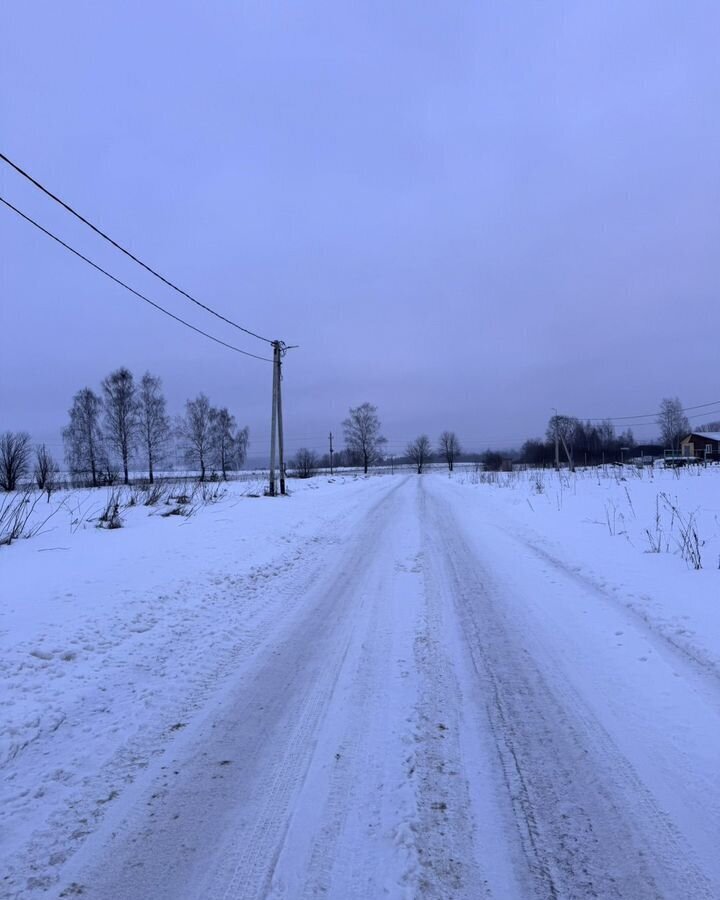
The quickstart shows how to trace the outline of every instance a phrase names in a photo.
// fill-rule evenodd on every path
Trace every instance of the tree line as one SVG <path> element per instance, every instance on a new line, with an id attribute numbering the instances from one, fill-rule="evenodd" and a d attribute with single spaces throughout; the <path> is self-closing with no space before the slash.
<path id="1" fill-rule="evenodd" d="M 125 483 L 129 482 L 130 461 L 140 456 L 152 484 L 157 466 L 164 461 L 168 439 L 179 436 L 185 443 L 186 464 L 200 471 L 200 481 L 205 481 L 208 471 L 221 473 L 222 478 L 245 463 L 249 440 L 249 428 L 239 428 L 228 408 L 214 408 L 204 393 L 186 402 L 184 415 L 170 422 L 160 379 L 147 371 L 137 383 L 129 369 L 119 368 L 103 379 L 99 393 L 86 386 L 75 394 L 63 434 L 66 461 L 74 483 L 94 485 L 116 482 L 120 465 Z M 517 450 L 464 453 L 455 431 L 444 430 L 434 446 L 426 433 L 409 442 L 398 462 L 411 462 L 420 474 L 430 461 L 443 460 L 451 472 L 459 459 L 481 462 L 487 469 L 499 469 L 510 460 L 535 466 L 555 463 L 556 441 L 561 458 L 573 466 L 577 461 L 589 466 L 619 460 L 639 449 L 631 428 L 617 434 L 612 420 L 593 421 L 557 414 L 550 418 L 544 438 L 529 439 Z M 323 467 L 362 467 L 364 472 L 387 459 L 378 408 L 367 401 L 351 409 L 342 424 L 346 447 L 335 452 L 333 458 L 302 447 L 289 463 L 299 477 L 308 477 Z M 44 444 L 32 447 L 29 434 L 8 432 L 0 436 L 0 489 L 12 490 L 31 474 L 40 490 L 54 486 L 60 469 Z M 678 454 L 682 438 L 691 432 L 691 426 L 678 397 L 662 399 L 656 421 L 660 434 L 658 442 L 643 442 L 643 454 L 660 455 L 668 448 Z M 720 422 L 708 422 L 697 430 L 720 431 Z"/>
<path id="2" fill-rule="evenodd" d="M 345 444 L 345 448 L 334 453 L 333 459 L 327 454 L 320 456 L 310 448 L 301 448 L 290 464 L 299 477 L 310 477 L 320 468 L 332 468 L 333 464 L 339 467 L 362 467 L 366 475 L 370 467 L 385 461 L 384 448 L 387 440 L 381 433 L 381 425 L 377 406 L 366 402 L 350 409 L 348 417 L 342 422 Z M 439 438 L 436 452 L 432 447 L 429 437 L 424 433 L 406 446 L 406 458 L 416 466 L 418 474 L 422 474 L 425 465 L 437 457 L 444 459 L 451 472 L 461 453 L 460 441 L 454 431 L 444 431 Z"/>
<path id="3" fill-rule="evenodd" d="M 578 463 L 597 465 L 626 458 L 642 450 L 642 455 L 661 456 L 666 450 L 679 455 L 681 442 L 692 430 L 690 422 L 678 397 L 662 399 L 654 424 L 658 427 L 658 437 L 638 444 L 631 427 L 617 434 L 612 420 L 607 419 L 597 422 L 581 420 L 573 416 L 556 414 L 549 419 L 544 440 L 532 439 L 525 442 L 517 458 L 519 462 L 535 465 L 541 465 L 554 460 L 557 446 L 561 459 L 566 460 L 571 467 Z M 720 423 L 710 422 L 696 430 L 712 431 Z"/>
<path id="4" fill-rule="evenodd" d="M 511 461 L 536 466 L 554 464 L 557 444 L 559 458 L 571 464 L 597 465 L 629 458 L 641 449 L 644 455 L 661 456 L 666 448 L 678 454 L 682 439 L 692 430 L 679 397 L 662 399 L 655 422 L 659 431 L 658 439 L 643 442 L 640 447 L 630 427 L 617 433 L 612 420 L 586 421 L 570 415 L 554 415 L 549 420 L 544 438 L 526 440 L 520 450 L 510 449 L 503 451 L 488 450 L 477 453 L 463 453 L 457 434 L 453 431 L 443 431 L 434 448 L 428 434 L 422 434 L 407 444 L 404 455 L 397 458 L 398 463 L 411 462 L 420 474 L 429 462 L 443 460 L 451 472 L 459 459 L 482 463 L 487 470 L 498 470 Z M 381 435 L 381 425 L 377 407 L 367 402 L 351 409 L 343 424 L 345 448 L 335 452 L 332 461 L 329 454 L 320 455 L 308 448 L 299 449 L 291 465 L 299 477 L 309 477 L 319 469 L 328 469 L 334 464 L 338 467 L 362 467 L 366 475 L 370 466 L 388 462 L 385 450 L 386 439 Z M 720 422 L 708 422 L 697 430 L 720 431 Z"/>
<path id="5" fill-rule="evenodd" d="M 229 472 L 241 467 L 245 462 L 249 441 L 249 428 L 238 426 L 235 418 L 226 407 L 215 408 L 203 392 L 185 403 L 185 413 L 171 422 L 160 378 L 147 371 L 137 382 L 129 369 L 121 367 L 104 377 L 99 393 L 87 386 L 74 395 L 69 412 L 69 422 L 63 430 L 65 460 L 73 483 L 94 486 L 116 483 L 121 468 L 124 483 L 129 484 L 131 463 L 141 462 L 150 483 L 154 482 L 157 469 L 166 459 L 167 446 L 172 436 L 184 440 L 186 464 L 200 472 L 200 480 L 205 481 L 209 471 L 218 472 L 225 481 Z M 14 490 L 31 475 L 40 489 L 51 491 L 57 482 L 59 466 L 43 443 L 33 448 L 27 432 L 7 432 L 0 436 L 0 488 L 7 491 Z"/>

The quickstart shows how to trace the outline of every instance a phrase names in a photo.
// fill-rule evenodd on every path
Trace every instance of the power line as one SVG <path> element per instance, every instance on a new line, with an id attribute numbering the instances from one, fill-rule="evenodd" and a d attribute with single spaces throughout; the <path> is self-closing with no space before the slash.
<path id="1" fill-rule="evenodd" d="M 262 336 L 238 324 L 197 299 L 179 287 L 140 259 L 79 213 L 72 207 L 52 192 L 6 156 L 0 152 L 0 158 L 35 186 L 108 242 L 168 286 L 201 308 L 228 324 L 253 337 L 271 344 L 272 340 Z"/>
<path id="2" fill-rule="evenodd" d="M 705 412 L 688 417 L 692 421 L 699 419 L 705 419 L 706 417 L 716 415 L 720 413 L 720 409 L 715 409 L 709 410 Z"/>
<path id="3" fill-rule="evenodd" d="M 156 309 L 199 334 L 235 352 L 261 361 L 272 362 L 269 358 L 262 357 L 234 346 L 204 331 L 171 312 L 110 273 L 68 244 L 0 196 L 0 201 L 6 206 L 46 235 L 51 238 L 66 249 L 104 275 Z"/>
<path id="4" fill-rule="evenodd" d="M 612 417 L 608 416 L 602 417 L 588 417 L 585 421 L 624 421 L 633 419 L 656 418 L 659 414 L 659 410 L 652 413 L 640 414 L 629 416 Z M 679 412 L 685 412 L 717 405 L 720 404 L 720 399 L 712 402 L 682 408 Z M 642 423 L 630 423 L 633 424 L 644 424 Z"/>

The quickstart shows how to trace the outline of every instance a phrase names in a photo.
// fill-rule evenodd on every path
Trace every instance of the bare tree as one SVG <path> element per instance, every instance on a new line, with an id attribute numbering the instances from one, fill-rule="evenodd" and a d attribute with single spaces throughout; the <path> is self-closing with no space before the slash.
<path id="1" fill-rule="evenodd" d="M 688 418 L 684 414 L 680 398 L 664 398 L 661 402 L 656 424 L 660 427 L 661 435 L 664 444 L 675 452 L 679 451 L 680 440 L 690 432 L 690 426 Z"/>
<path id="2" fill-rule="evenodd" d="M 444 457 L 451 472 L 454 470 L 454 465 L 461 452 L 460 444 L 455 432 L 449 431 L 445 431 L 440 435 L 439 442 L 439 453 Z"/>
<path id="3" fill-rule="evenodd" d="M 33 476 L 36 483 L 39 489 L 47 492 L 49 501 L 52 492 L 55 488 L 57 484 L 58 466 L 44 443 L 35 447 L 35 462 Z"/>
<path id="4" fill-rule="evenodd" d="M 221 471 L 223 480 L 227 480 L 227 472 L 234 464 L 237 450 L 236 439 L 236 420 L 229 412 L 227 408 L 220 409 L 211 409 L 211 422 L 210 429 L 211 453 L 213 462 Z"/>
<path id="5" fill-rule="evenodd" d="M 425 435 L 421 435 L 408 445 L 406 451 L 407 456 L 416 464 L 418 474 L 422 474 L 424 465 L 430 460 L 431 454 L 431 446 L 429 438 Z"/>
<path id="6" fill-rule="evenodd" d="M 213 443 L 212 438 L 212 431 L 214 412 L 207 397 L 204 393 L 200 393 L 195 400 L 186 402 L 186 414 L 180 421 L 180 433 L 187 442 L 186 457 L 189 463 L 200 469 L 200 481 L 205 482 L 207 466 L 211 460 Z"/>
<path id="7" fill-rule="evenodd" d="M 577 433 L 580 425 L 579 420 L 575 417 L 556 414 L 550 418 L 546 433 L 547 440 L 554 443 L 556 439 L 563 446 L 571 471 L 575 471 L 575 466 L 573 452 Z"/>
<path id="8" fill-rule="evenodd" d="M 105 378 L 102 383 L 105 432 L 106 440 L 110 448 L 117 453 L 122 463 L 125 484 L 129 484 L 129 458 L 137 443 L 139 431 L 139 424 L 137 394 L 132 373 L 126 367 L 121 367 Z"/>
<path id="9" fill-rule="evenodd" d="M 236 432 L 234 440 L 234 455 L 236 468 L 239 469 L 245 464 L 249 442 L 249 429 L 247 425 Z"/>
<path id="10" fill-rule="evenodd" d="M 12 432 L 8 431 L 0 436 L 0 487 L 5 491 L 15 491 L 19 483 L 27 474 L 29 469 L 30 451 L 30 436 L 25 432 Z"/>
<path id="11" fill-rule="evenodd" d="M 306 448 L 301 448 L 297 453 L 294 459 L 291 463 L 292 467 L 300 478 L 308 478 L 315 474 L 318 466 L 317 456 L 314 451 Z"/>
<path id="12" fill-rule="evenodd" d="M 154 481 L 154 466 L 162 458 L 163 452 L 170 434 L 170 422 L 166 412 L 166 402 L 162 390 L 162 379 L 147 372 L 142 376 L 137 393 L 137 403 L 138 429 L 141 443 L 147 458 L 149 481 L 152 485 Z"/>
<path id="13" fill-rule="evenodd" d="M 97 487 L 100 471 L 104 464 L 104 441 L 99 421 L 101 406 L 100 398 L 88 387 L 76 392 L 71 409 L 69 410 L 70 422 L 63 431 L 66 458 L 72 475 L 76 478 L 90 478 L 92 485 Z"/>
<path id="14" fill-rule="evenodd" d="M 480 459 L 486 471 L 500 471 L 502 470 L 504 458 L 501 452 L 489 449 L 480 454 Z"/>
<path id="15" fill-rule="evenodd" d="M 366 402 L 355 408 L 350 409 L 348 418 L 344 419 L 343 426 L 346 446 L 348 450 L 357 455 L 364 469 L 366 475 L 368 471 L 368 466 L 376 462 L 379 456 L 379 449 L 387 440 L 380 435 L 380 423 L 376 406 Z"/>

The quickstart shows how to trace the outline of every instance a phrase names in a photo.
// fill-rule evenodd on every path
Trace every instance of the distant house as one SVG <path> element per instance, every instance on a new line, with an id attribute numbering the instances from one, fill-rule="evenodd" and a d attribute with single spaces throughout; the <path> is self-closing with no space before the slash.
<path id="1" fill-rule="evenodd" d="M 681 452 L 684 457 L 720 461 L 720 432 L 698 432 L 690 434 L 681 441 Z"/>

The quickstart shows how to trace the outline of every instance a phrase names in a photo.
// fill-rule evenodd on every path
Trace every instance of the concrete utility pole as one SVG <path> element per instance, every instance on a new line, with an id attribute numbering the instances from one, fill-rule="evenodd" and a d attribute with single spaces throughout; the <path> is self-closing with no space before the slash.
<path id="1" fill-rule="evenodd" d="M 276 496 L 275 456 L 276 450 L 277 414 L 278 405 L 277 401 L 278 397 L 278 389 L 279 381 L 278 377 L 279 361 L 279 342 L 273 342 L 273 373 L 272 396 L 271 431 L 270 465 L 269 480 L 269 496 Z"/>
<path id="2" fill-rule="evenodd" d="M 560 466 L 559 455 L 559 439 L 558 416 L 557 409 L 553 407 L 554 417 L 554 438 L 555 460 L 555 469 L 559 470 Z"/>
<path id="3" fill-rule="evenodd" d="M 288 349 L 296 349 L 295 345 L 290 347 L 280 340 L 272 341 L 273 351 L 273 381 L 271 431 L 270 462 L 269 487 L 268 492 L 269 496 L 276 496 L 277 492 L 276 465 L 276 439 L 277 441 L 279 458 L 278 462 L 280 486 L 280 495 L 286 495 L 286 479 L 284 453 L 284 440 L 282 398 L 282 359 Z"/>
<path id="4" fill-rule="evenodd" d="M 285 474 L 284 449 L 283 414 L 282 413 L 282 361 L 283 349 L 281 344 L 278 340 L 277 345 L 277 411 L 278 433 L 279 464 L 280 486 L 280 491 L 281 495 L 286 495 Z"/>
<path id="5" fill-rule="evenodd" d="M 329 449 L 330 467 L 330 471 L 331 477 L 334 473 L 333 468 L 333 435 L 330 430 L 329 437 Z"/>

